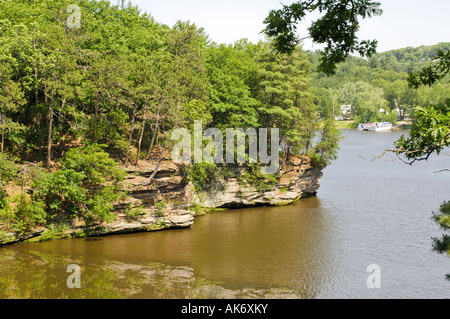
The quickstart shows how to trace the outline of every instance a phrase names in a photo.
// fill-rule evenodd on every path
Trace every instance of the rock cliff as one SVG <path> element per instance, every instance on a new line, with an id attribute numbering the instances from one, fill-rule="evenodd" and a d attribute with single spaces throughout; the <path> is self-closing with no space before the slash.
<path id="1" fill-rule="evenodd" d="M 277 183 L 268 181 L 264 189 L 247 183 L 240 178 L 245 169 L 237 166 L 232 168 L 233 174 L 227 178 L 223 178 L 214 185 L 210 185 L 207 190 L 195 191 L 193 185 L 183 177 L 183 170 L 171 162 L 163 162 L 151 185 L 145 185 L 152 174 L 155 166 L 148 163 L 141 163 L 137 166 L 133 166 L 126 169 L 128 174 L 123 184 L 128 193 L 127 199 L 116 205 L 116 219 L 111 222 L 85 226 L 81 223 L 76 223 L 70 227 L 52 228 L 39 228 L 30 234 L 20 235 L 13 233 L 6 233 L 0 240 L 0 244 L 6 244 L 24 241 L 37 241 L 58 238 L 96 236 L 168 229 L 189 228 L 194 222 L 196 213 L 200 207 L 203 211 L 221 208 L 229 209 L 256 206 L 269 206 L 288 205 L 303 197 L 315 196 L 319 188 L 322 175 L 321 169 L 310 165 L 310 159 L 303 160 L 299 173 L 301 158 L 293 157 L 287 165 L 281 168 Z"/>

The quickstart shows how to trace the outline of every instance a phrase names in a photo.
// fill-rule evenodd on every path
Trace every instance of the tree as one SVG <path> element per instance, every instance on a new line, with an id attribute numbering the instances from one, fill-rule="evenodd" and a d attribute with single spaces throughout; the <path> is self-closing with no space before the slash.
<path id="1" fill-rule="evenodd" d="M 24 95 L 17 83 L 11 79 L 12 71 L 8 64 L 0 63 L 0 83 L 2 83 L 0 90 L 0 128 L 1 140 L 0 153 L 4 153 L 5 137 L 8 132 L 13 132 L 22 130 L 23 126 L 18 123 L 13 121 L 11 115 L 13 112 L 17 112 L 18 108 L 25 103 Z"/>
<path id="2" fill-rule="evenodd" d="M 309 88 L 309 80 L 310 64 L 304 51 L 298 46 L 290 55 L 279 55 L 273 49 L 272 43 L 258 43 L 259 48 L 255 55 L 258 66 L 256 71 L 255 96 L 260 102 L 258 109 L 261 118 L 260 122 L 263 127 L 276 127 L 280 129 L 280 137 L 283 145 L 284 155 L 284 161 L 286 162 L 291 152 L 303 153 L 308 151 L 318 117 L 317 106 L 313 103 L 314 97 Z"/>
<path id="3" fill-rule="evenodd" d="M 85 103 L 90 107 L 90 113 L 86 112 L 88 116 L 88 123 L 86 137 L 89 137 L 92 143 L 107 143 L 111 148 L 121 152 L 125 150 L 126 146 L 124 135 L 128 111 L 132 106 L 132 102 L 129 94 L 130 86 L 128 75 L 129 69 L 127 63 L 127 59 L 122 55 L 113 55 L 99 54 L 94 52 L 88 65 L 82 81 L 82 88 L 84 92 Z"/>
<path id="4" fill-rule="evenodd" d="M 419 108 L 415 114 L 417 120 L 414 125 L 409 137 L 407 138 L 403 136 L 395 143 L 396 147 L 393 151 L 399 156 L 404 156 L 407 160 L 403 160 L 410 165 L 418 161 L 427 161 L 433 153 L 438 155 L 446 148 L 450 147 L 450 99 L 444 104 L 435 106 L 431 105 L 425 108 Z M 433 215 L 436 222 L 447 232 L 450 227 L 450 214 L 449 203 L 447 202 L 441 205 L 440 213 Z M 438 253 L 450 252 L 450 236 L 444 234 L 441 239 L 433 238 L 433 247 Z M 450 273 L 447 277 L 450 281 Z M 448 171 L 447 168 L 442 171 Z"/>
<path id="5" fill-rule="evenodd" d="M 18 167 L 16 163 L 10 159 L 8 157 L 6 154 L 0 153 L 0 216 L 6 212 L 10 209 L 8 201 L 8 194 L 6 190 L 6 185 L 17 175 L 18 171 Z"/>
<path id="6" fill-rule="evenodd" d="M 419 161 L 426 161 L 434 154 L 440 155 L 444 150 L 450 146 L 450 98 L 443 103 L 435 105 L 430 104 L 425 107 L 418 107 L 415 111 L 415 121 L 409 137 L 401 136 L 395 144 L 396 148 L 392 150 L 386 150 L 380 157 L 389 152 L 393 152 L 404 162 L 411 165 Z M 435 221 L 440 225 L 443 230 L 448 230 L 450 227 L 449 217 L 450 213 L 448 201 L 440 206 L 440 213 L 433 215 Z M 414 88 L 424 84 L 431 85 L 440 79 L 433 73 L 429 73 L 430 69 L 426 68 L 418 73 L 423 75 L 418 83 L 410 77 L 409 85 Z M 450 252 L 450 236 L 444 234 L 441 239 L 437 238 L 433 238 L 433 248 L 439 253 Z M 446 279 L 450 280 L 450 274 L 448 274 Z M 447 168 L 442 171 L 448 171 Z"/>
<path id="7" fill-rule="evenodd" d="M 433 214 L 434 219 L 441 227 L 445 231 L 450 231 L 450 202 L 446 201 L 440 207 L 440 212 L 437 214 Z M 450 254 L 450 236 L 446 234 L 442 234 L 442 238 L 433 238 L 433 247 L 436 252 L 441 253 L 445 253 Z M 449 281 L 450 279 L 450 274 L 445 275 Z"/>
<path id="8" fill-rule="evenodd" d="M 206 62 L 206 51 L 207 37 L 204 30 L 189 22 L 185 22 L 177 21 L 167 36 L 165 49 L 164 53 L 166 57 L 160 63 L 157 71 L 159 99 L 155 112 L 156 116 L 150 145 L 147 155 L 146 160 L 150 159 L 158 135 L 159 133 L 164 141 L 169 132 L 177 127 L 189 125 L 187 122 L 193 122 L 193 118 L 189 116 L 185 117 L 186 112 L 184 111 L 190 103 L 207 103 L 209 97 L 208 92 L 209 82 L 208 82 Z M 159 162 L 163 153 L 159 152 Z"/>
<path id="9" fill-rule="evenodd" d="M 75 89 L 75 82 L 79 79 L 80 71 L 77 67 L 77 53 L 75 46 L 74 39 L 66 35 L 64 28 L 55 23 L 45 23 L 44 21 L 39 25 L 40 31 L 40 38 L 33 40 L 33 47 L 36 46 L 39 51 L 39 56 L 35 63 L 35 72 L 37 96 L 41 93 L 44 96 L 41 111 L 46 112 L 45 116 L 47 119 L 47 155 L 46 162 L 48 167 L 51 167 L 52 157 L 52 151 L 54 136 L 54 126 L 55 117 L 58 117 L 58 121 L 64 122 L 65 112 L 71 109 L 66 106 L 74 99 Z"/>
<path id="10" fill-rule="evenodd" d="M 434 62 L 431 66 L 424 68 L 418 72 L 410 74 L 408 81 L 411 87 L 416 88 L 420 87 L 422 85 L 428 85 L 430 86 L 442 79 L 450 72 L 450 50 L 439 50 L 435 58 L 434 57 Z"/>
<path id="11" fill-rule="evenodd" d="M 317 10 L 324 14 L 308 28 L 311 39 L 316 43 L 325 44 L 325 48 L 321 54 L 318 70 L 328 75 L 336 74 L 337 63 L 345 62 L 350 53 L 357 51 L 361 56 L 370 57 L 375 52 L 377 40 L 358 42 L 356 35 L 359 28 L 358 17 L 366 18 L 381 13 L 379 2 L 351 0 L 334 1 L 330 0 L 298 1 L 290 5 L 284 5 L 282 10 L 272 10 L 264 22 L 268 25 L 264 30 L 267 35 L 274 38 L 275 47 L 282 53 L 293 53 L 296 44 L 301 40 L 296 38 L 296 23 L 305 17 L 307 13 Z M 409 137 L 402 136 L 395 144 L 396 150 L 385 150 L 406 158 L 405 162 L 411 165 L 417 161 L 428 160 L 432 154 L 440 154 L 444 148 L 450 146 L 450 98 L 444 103 L 437 105 L 428 105 L 419 107 L 415 114 L 416 119 Z M 408 76 L 409 87 L 417 88 L 423 85 L 432 85 L 445 78 L 450 70 L 450 51 L 438 50 L 436 62 Z M 448 203 L 444 203 L 441 207 L 441 213 L 434 218 L 445 230 L 449 229 L 449 214 Z M 442 240 L 434 240 L 434 247 L 439 252 L 450 251 L 450 240 L 448 235 L 444 235 Z M 390 56 L 385 61 L 388 68 L 394 67 L 396 57 Z M 406 51 L 404 57 L 413 61 L 415 56 Z M 383 61 L 372 61 L 374 66 Z M 375 96 L 380 94 L 375 94 L 372 98 L 382 101 Z M 359 102 L 356 95 L 353 100 Z"/>
<path id="12" fill-rule="evenodd" d="M 406 158 L 407 163 L 411 165 L 418 161 L 425 161 L 429 159 L 431 155 L 435 153 L 439 155 L 445 148 L 450 146 L 450 99 L 444 104 L 435 106 L 431 105 L 425 108 L 420 106 L 415 113 L 416 121 L 412 129 L 409 137 L 402 136 L 395 144 L 397 148 L 395 151 L 397 154 L 402 155 Z"/>
<path id="13" fill-rule="evenodd" d="M 77 216 L 88 224 L 94 221 L 109 221 L 114 218 L 113 212 L 114 204 L 117 200 L 121 199 L 123 195 L 119 182 L 123 180 L 125 174 L 101 147 L 95 143 L 85 147 L 75 148 L 68 151 L 61 161 L 61 168 L 52 174 L 45 172 L 33 181 L 33 198 L 35 202 L 42 203 L 45 208 L 48 221 L 57 223 L 72 222 Z"/>
<path id="14" fill-rule="evenodd" d="M 274 45 L 279 52 L 284 53 L 292 53 L 296 45 L 303 39 L 297 39 L 296 32 L 296 23 L 304 18 L 308 13 L 316 11 L 324 13 L 322 17 L 313 22 L 311 26 L 308 28 L 309 36 L 304 38 L 311 38 L 313 42 L 320 44 L 324 44 L 325 48 L 321 54 L 320 63 L 317 69 L 327 74 L 334 74 L 338 63 L 344 62 L 351 53 L 357 52 L 362 56 L 369 57 L 376 52 L 377 40 L 365 40 L 358 42 L 357 33 L 360 28 L 359 19 L 363 19 L 383 14 L 379 2 L 364 0 L 345 0 L 341 1 L 327 0 L 313 0 L 311 1 L 302 1 L 296 2 L 290 5 L 284 5 L 282 9 L 278 10 L 272 10 L 264 22 L 267 26 L 263 32 L 270 37 L 274 38 Z"/>
<path id="15" fill-rule="evenodd" d="M 207 56 L 208 76 L 211 84 L 209 93 L 211 106 L 210 111 L 213 117 L 213 121 L 218 129 L 226 129 L 226 127 L 242 127 L 244 130 L 251 127 L 255 128 L 259 126 L 259 119 L 257 109 L 260 102 L 252 96 L 250 82 L 251 75 L 255 72 L 257 64 L 251 52 L 251 44 L 243 41 L 230 45 L 219 45 L 213 44 L 209 46 Z"/>
<path id="16" fill-rule="evenodd" d="M 344 104 L 352 106 L 352 115 L 357 117 L 363 122 L 369 122 L 377 117 L 381 109 L 383 109 L 387 106 L 387 102 L 384 98 L 383 89 L 374 87 L 368 83 L 361 81 L 355 83 L 349 82 L 340 90 L 339 101 Z"/>
<path id="17" fill-rule="evenodd" d="M 11 155 L 16 155 L 17 168 L 25 165 L 19 173 L 28 178 L 22 180 L 20 202 L 11 205 L 10 217 L 15 214 L 18 227 L 23 228 L 41 223 L 71 223 L 76 218 L 101 221 L 109 219 L 116 192 L 107 186 L 115 183 L 117 172 L 111 169 L 120 162 L 125 165 L 143 158 L 157 162 L 151 181 L 157 173 L 170 142 L 168 138 L 172 130 L 181 127 L 193 128 L 194 120 L 202 120 L 204 127 L 213 126 L 223 130 L 230 126 L 238 128 L 280 127 L 285 161 L 292 153 L 308 155 L 317 152 L 319 158 L 333 158 L 333 143 L 325 145 L 323 140 L 332 135 L 331 125 L 319 120 L 318 99 L 310 88 L 311 63 L 307 54 L 297 45 L 290 55 L 277 55 L 272 42 L 253 44 L 243 39 L 230 46 L 211 43 L 204 30 L 189 22 L 178 22 L 171 27 L 157 23 L 150 15 L 141 13 L 137 7 L 114 5 L 107 1 L 78 0 L 82 16 L 81 28 L 69 28 L 67 8 L 71 0 L 32 1 L 26 0 L 5 0 L 0 3 L 0 129 L 2 161 L 1 174 L 12 164 Z M 6 210 L 9 200 L 4 184 L 16 182 L 5 178 L 0 186 L 0 201 Z M 313 145 L 317 129 L 323 136 L 320 146 Z M 32 174 L 28 172 L 25 162 L 35 162 Z M 30 194 L 23 191 L 25 185 L 34 190 Z M 95 175 L 96 182 L 89 181 L 90 175 Z M 20 217 L 27 221 L 20 226 Z M 216 169 L 209 167 L 208 173 Z"/>
<path id="18" fill-rule="evenodd" d="M 343 138 L 342 134 L 336 127 L 336 123 L 333 117 L 329 113 L 329 115 L 321 120 L 321 129 L 319 132 L 319 141 L 314 147 L 313 157 L 317 163 L 321 167 L 325 167 L 329 165 L 333 160 L 337 159 L 338 152 L 339 148 L 339 143 Z"/>

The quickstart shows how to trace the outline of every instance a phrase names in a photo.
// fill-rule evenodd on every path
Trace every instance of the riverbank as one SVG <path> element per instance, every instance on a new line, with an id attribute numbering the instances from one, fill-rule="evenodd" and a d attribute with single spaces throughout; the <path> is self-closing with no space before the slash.
<path id="1" fill-rule="evenodd" d="M 156 163 L 142 161 L 136 166 L 123 168 L 127 174 L 122 184 L 127 193 L 126 199 L 115 204 L 115 219 L 111 222 L 95 223 L 85 225 L 83 221 L 76 220 L 70 224 L 65 224 L 35 227 L 32 231 L 22 234 L 5 229 L 0 226 L 0 245 L 35 242 L 67 238 L 80 238 L 142 232 L 149 232 L 165 230 L 189 228 L 194 222 L 195 218 L 207 213 L 239 208 L 262 206 L 282 206 L 291 204 L 304 197 L 314 196 L 319 189 L 322 170 L 312 164 L 309 158 L 303 159 L 299 156 L 292 156 L 288 163 L 282 167 L 275 181 L 271 178 L 261 178 L 257 181 L 245 179 L 246 173 L 245 166 L 235 166 L 229 167 L 227 176 L 217 180 L 206 188 L 202 190 L 196 189 L 192 183 L 184 179 L 184 170 L 170 161 L 162 162 L 151 185 L 145 185 L 155 169 Z"/>
<path id="2" fill-rule="evenodd" d="M 336 127 L 339 129 L 355 129 L 355 122 L 352 120 L 348 120 L 350 121 L 336 121 Z M 401 121 L 397 122 L 394 129 L 411 129 L 412 125 L 412 121 L 410 120 L 406 120 L 408 121 Z"/>
<path id="3" fill-rule="evenodd" d="M 336 121 L 336 127 L 339 129 L 354 129 L 354 121 L 352 120 L 348 121 Z"/>
<path id="4" fill-rule="evenodd" d="M 447 164 L 448 156 L 438 156 L 425 165 L 408 166 L 400 161 L 378 160 L 373 162 L 362 159 L 378 155 L 387 147 L 391 146 L 404 133 L 399 130 L 377 134 L 367 134 L 353 130 L 344 130 L 338 158 L 325 170 L 317 196 L 300 200 L 290 206 L 249 208 L 218 213 L 209 213 L 195 218 L 191 228 L 172 231 L 162 231 L 71 240 L 56 240 L 35 244 L 14 245 L 1 248 L 0 263 L 2 284 L 0 292 L 6 298 L 146 298 L 266 298 L 301 298 L 305 299 L 354 298 L 448 298 L 448 257 L 432 251 L 432 238 L 443 234 L 431 217 L 447 196 L 438 190 L 449 189 L 450 181 L 446 174 L 432 174 Z M 365 283 L 370 274 L 365 271 L 372 264 L 380 265 L 382 274 L 381 289 L 368 289 Z M 70 274 L 65 271 L 70 264 L 80 265 L 82 289 L 69 289 L 65 283 Z M 288 294 L 271 294 L 266 288 L 280 288 Z M 418 194 L 416 185 L 427 185 Z M 409 243 L 406 245 L 396 245 L 392 243 Z M 366 187 L 369 179 L 372 186 Z"/>

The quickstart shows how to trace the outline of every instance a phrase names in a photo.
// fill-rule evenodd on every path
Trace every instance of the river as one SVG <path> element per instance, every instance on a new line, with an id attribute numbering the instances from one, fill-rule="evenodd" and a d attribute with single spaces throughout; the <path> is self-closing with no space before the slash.
<path id="1" fill-rule="evenodd" d="M 197 218 L 193 226 L 189 229 L 122 235 L 94 238 L 58 240 L 41 243 L 0 247 L 0 298 L 270 298 L 315 298 L 319 299 L 388 298 L 450 298 L 450 282 L 444 278 L 450 271 L 450 258 L 432 251 L 432 237 L 440 237 L 443 232 L 431 218 L 445 200 L 450 200 L 450 180 L 448 172 L 434 173 L 450 166 L 449 157 L 444 154 L 410 166 L 399 161 L 391 154 L 374 161 L 367 160 L 382 153 L 384 149 L 393 147 L 393 142 L 407 131 L 379 132 L 363 132 L 344 130 L 338 158 L 325 171 L 317 197 L 305 199 L 287 207 L 255 208 L 215 213 Z M 81 288 L 68 289 L 67 278 L 73 274 L 66 269 L 71 264 L 79 265 Z M 369 289 L 367 282 L 372 273 L 367 270 L 369 265 L 378 265 L 379 288 Z"/>

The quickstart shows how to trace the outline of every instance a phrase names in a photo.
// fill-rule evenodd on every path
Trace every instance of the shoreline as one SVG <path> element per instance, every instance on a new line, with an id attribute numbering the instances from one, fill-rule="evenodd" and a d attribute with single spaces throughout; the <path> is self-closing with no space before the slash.
<path id="1" fill-rule="evenodd" d="M 94 223 L 86 226 L 82 221 L 74 221 L 70 224 L 50 225 L 37 227 L 24 235 L 13 231 L 2 231 L 0 239 L 0 246 L 40 242 L 71 238 L 83 238 L 158 231 L 190 228 L 198 217 L 210 213 L 253 207 L 273 207 L 290 205 L 303 198 L 316 196 L 322 175 L 322 168 L 311 166 L 310 162 L 303 163 L 301 176 L 296 165 L 302 160 L 293 156 L 292 161 L 281 174 L 277 183 L 270 181 L 261 182 L 263 186 L 244 183 L 239 179 L 244 172 L 241 167 L 234 167 L 233 175 L 220 181 L 208 190 L 196 191 L 191 182 L 187 183 L 182 180 L 181 173 L 174 164 L 168 162 L 159 170 L 152 185 L 142 186 L 142 182 L 152 175 L 154 169 L 149 163 L 127 170 L 128 174 L 124 182 L 128 192 L 127 198 L 115 205 L 115 220 L 110 222 Z"/>
<path id="2" fill-rule="evenodd" d="M 351 126 L 353 126 L 355 122 L 352 120 L 350 121 L 336 121 L 337 125 L 336 126 L 337 129 L 349 130 L 353 130 L 356 129 Z M 410 120 L 406 121 L 400 121 L 395 124 L 394 130 L 408 130 L 412 128 L 412 121 Z"/>

